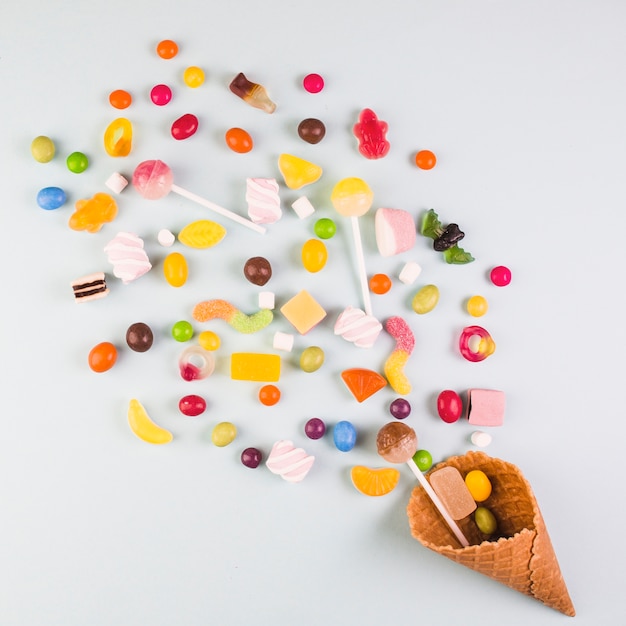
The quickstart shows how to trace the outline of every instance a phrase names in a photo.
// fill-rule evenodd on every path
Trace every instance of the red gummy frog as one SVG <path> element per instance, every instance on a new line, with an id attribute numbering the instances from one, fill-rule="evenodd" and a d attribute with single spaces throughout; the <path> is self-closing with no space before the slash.
<path id="1" fill-rule="evenodd" d="M 376 159 L 384 157 L 389 151 L 390 145 L 386 138 L 388 127 L 387 123 L 378 119 L 377 115 L 370 109 L 365 109 L 360 113 L 358 122 L 354 125 L 353 130 L 354 134 L 359 142 L 358 150 L 365 157 L 369 159 Z"/>

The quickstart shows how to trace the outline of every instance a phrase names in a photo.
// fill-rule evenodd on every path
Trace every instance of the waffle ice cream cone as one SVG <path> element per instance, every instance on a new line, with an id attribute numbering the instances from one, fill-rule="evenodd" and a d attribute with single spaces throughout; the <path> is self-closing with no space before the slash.
<path id="1" fill-rule="evenodd" d="M 494 514 L 498 522 L 498 535 L 488 538 L 478 530 L 472 515 L 458 522 L 470 545 L 462 548 L 421 486 L 413 490 L 407 509 L 412 534 L 424 546 L 454 561 L 479 572 L 515 590 L 530 596 L 567 615 L 574 616 L 575 612 L 539 508 L 530 485 L 516 466 L 480 452 L 469 452 L 465 455 L 453 457 L 436 466 L 433 470 L 448 466 L 456 467 L 464 477 L 472 469 L 480 469 L 489 477 L 493 488 L 490 497 L 482 504 Z"/>

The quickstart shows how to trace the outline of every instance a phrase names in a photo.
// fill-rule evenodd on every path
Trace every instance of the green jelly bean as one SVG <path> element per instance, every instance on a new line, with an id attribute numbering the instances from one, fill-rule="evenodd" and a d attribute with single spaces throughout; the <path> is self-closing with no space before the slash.
<path id="1" fill-rule="evenodd" d="M 323 351 L 320 347 L 314 346 L 309 346 L 303 350 L 300 359 L 300 366 L 303 371 L 309 373 L 315 372 L 323 365 L 325 356 Z"/>
<path id="2" fill-rule="evenodd" d="M 416 314 L 424 314 L 428 313 L 434 309 L 438 303 L 440 294 L 437 286 L 430 284 L 422 287 L 415 295 L 412 301 L 412 307 Z"/>
<path id="3" fill-rule="evenodd" d="M 492 535 L 497 529 L 497 522 L 495 517 L 491 511 L 485 507 L 476 507 L 474 515 L 475 517 L 475 522 L 479 530 L 486 535 Z"/>

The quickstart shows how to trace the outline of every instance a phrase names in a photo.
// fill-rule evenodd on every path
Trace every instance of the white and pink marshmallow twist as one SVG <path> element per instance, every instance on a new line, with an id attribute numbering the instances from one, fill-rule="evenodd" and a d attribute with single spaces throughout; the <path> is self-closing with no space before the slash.
<path id="1" fill-rule="evenodd" d="M 109 262 L 113 263 L 113 272 L 115 276 L 121 279 L 124 284 L 128 284 L 148 272 L 152 266 L 144 249 L 144 244 L 143 240 L 133 233 L 124 232 L 120 232 L 105 246 L 104 250 L 108 257 Z"/>
<path id="2" fill-rule="evenodd" d="M 280 476 L 286 481 L 294 483 L 302 481 L 309 471 L 314 463 L 315 457 L 307 454 L 302 448 L 296 448 L 290 440 L 279 440 L 274 444 L 266 462 L 266 465 L 271 472 Z"/>
<path id="3" fill-rule="evenodd" d="M 246 200 L 248 204 L 248 214 L 252 222 L 259 224 L 269 224 L 278 221 L 282 215 L 282 211 L 280 207 L 279 187 L 277 181 L 271 178 L 247 178 L 246 183 Z"/>
<path id="4" fill-rule="evenodd" d="M 380 208 L 376 211 L 375 218 L 375 231 L 377 246 L 381 255 L 385 257 L 395 255 L 408 250 L 415 244 L 416 238 L 416 225 L 411 214 L 402 209 Z"/>
<path id="5" fill-rule="evenodd" d="M 375 317 L 368 315 L 360 309 L 349 306 L 340 314 L 335 323 L 334 330 L 334 335 L 341 335 L 343 338 L 359 347 L 366 348 L 373 346 L 382 329 L 382 324 Z"/>

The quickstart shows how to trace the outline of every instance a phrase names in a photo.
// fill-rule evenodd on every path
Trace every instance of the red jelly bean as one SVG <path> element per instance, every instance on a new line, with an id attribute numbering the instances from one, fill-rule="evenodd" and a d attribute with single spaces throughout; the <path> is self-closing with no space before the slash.
<path id="1" fill-rule="evenodd" d="M 179 410 L 186 416 L 194 417 L 203 413 L 206 409 L 206 401 L 200 396 L 192 394 L 193 395 L 187 395 L 180 399 L 179 404 Z"/>
<path id="2" fill-rule="evenodd" d="M 198 128 L 198 118 L 192 114 L 185 114 L 173 122 L 171 129 L 172 137 L 177 140 L 183 140 L 188 138 L 195 134 Z"/>
<path id="3" fill-rule="evenodd" d="M 88 356 L 88 362 L 89 366 L 94 372 L 101 373 L 111 369 L 115 363 L 117 358 L 117 350 L 113 344 L 109 342 L 102 342 L 93 347 Z"/>
<path id="4" fill-rule="evenodd" d="M 437 399 L 437 410 L 440 417 L 445 423 L 454 423 L 460 418 L 462 411 L 462 401 L 458 393 L 452 390 L 444 390 L 439 395 Z"/>
<path id="5" fill-rule="evenodd" d="M 162 84 L 160 84 L 153 87 L 150 93 L 150 97 L 153 103 L 158 106 L 163 106 L 167 104 L 171 101 L 172 96 L 172 92 L 169 86 Z"/>

